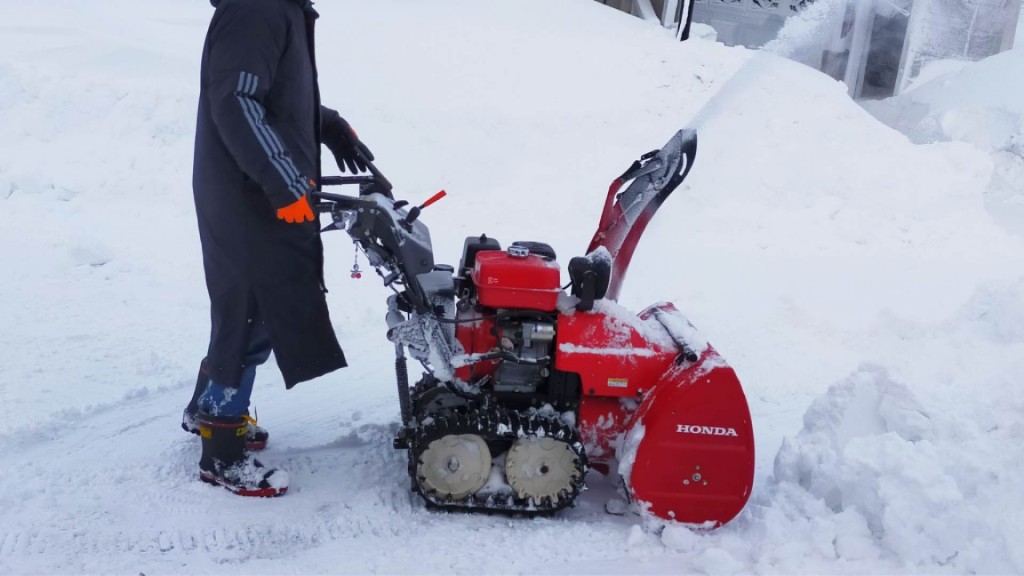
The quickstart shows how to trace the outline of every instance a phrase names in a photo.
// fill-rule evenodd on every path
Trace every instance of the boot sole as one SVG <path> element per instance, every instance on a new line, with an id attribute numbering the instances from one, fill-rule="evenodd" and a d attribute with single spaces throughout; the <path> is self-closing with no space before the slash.
<path id="1" fill-rule="evenodd" d="M 288 487 L 280 488 L 248 489 L 232 487 L 215 477 L 202 472 L 198 475 L 200 480 L 205 483 L 222 487 L 237 495 L 249 497 L 275 497 L 283 495 L 287 492 Z"/>

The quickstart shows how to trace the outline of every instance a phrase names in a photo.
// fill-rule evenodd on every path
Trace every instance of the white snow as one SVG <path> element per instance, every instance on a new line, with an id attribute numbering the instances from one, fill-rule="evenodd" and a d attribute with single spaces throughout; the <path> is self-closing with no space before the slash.
<path id="1" fill-rule="evenodd" d="M 951 65 L 947 63 L 936 63 L 941 69 L 929 73 L 930 78 L 921 78 L 911 89 L 900 96 L 879 102 L 864 102 L 870 111 L 878 111 L 880 117 L 911 136 L 915 141 L 956 140 L 969 142 L 988 150 L 1013 149 L 1024 150 L 1024 47 L 1019 47 L 972 64 Z"/>
<path id="2" fill-rule="evenodd" d="M 598 348 L 581 346 L 570 343 L 563 343 L 558 346 L 559 351 L 565 354 L 581 354 L 611 356 L 646 357 L 652 357 L 658 354 L 655 350 L 644 348 Z"/>
<path id="3" fill-rule="evenodd" d="M 636 422 L 621 440 L 621 446 L 616 447 L 616 456 L 618 460 L 618 465 L 617 472 L 624 482 L 629 483 L 631 476 L 632 468 L 635 463 L 636 454 L 643 439 L 646 431 L 644 425 L 640 422 Z"/>
<path id="4" fill-rule="evenodd" d="M 822 47 L 828 44 L 834 37 L 837 23 L 841 22 L 849 6 L 853 5 L 853 0 L 817 0 L 795 15 L 787 18 L 776 38 L 764 46 L 765 51 L 799 61 L 816 68 L 820 63 Z"/>
<path id="5" fill-rule="evenodd" d="M 759 454 L 752 500 L 735 522 L 707 534 L 604 513 L 616 486 L 594 474 L 577 507 L 548 520 L 429 513 L 409 491 L 404 455 L 389 446 L 398 418 L 391 346 L 384 337 L 385 290 L 372 278 L 350 281 L 351 243 L 343 234 L 325 236 L 331 311 L 351 367 L 286 393 L 273 365 L 259 372 L 253 401 L 272 437 L 262 460 L 289 472 L 290 492 L 277 500 L 245 500 L 197 481 L 198 442 L 177 426 L 208 336 L 208 309 L 189 181 L 199 57 L 211 7 L 202 0 L 0 3 L 0 498 L 0 573 L 795 573 L 1024 573 L 1024 393 L 1024 224 L 1004 215 L 1024 186 L 1024 171 L 970 134 L 997 135 L 999 113 L 1019 114 L 1019 50 L 935 79 L 906 95 L 928 99 L 925 117 L 957 118 L 941 136 L 912 141 L 851 102 L 841 84 L 788 60 L 701 40 L 679 44 L 662 28 L 587 0 L 322 1 L 318 48 L 324 99 L 357 127 L 401 196 L 417 203 L 443 187 L 450 196 L 424 212 L 439 262 L 456 262 L 464 236 L 484 232 L 503 241 L 546 240 L 566 261 L 585 252 L 610 182 L 636 158 L 684 126 L 697 128 L 701 139 L 693 172 L 653 219 L 634 257 L 620 304 L 635 312 L 656 301 L 673 301 L 738 372 L 751 406 Z"/>
<path id="6" fill-rule="evenodd" d="M 1020 15 L 1018 21 L 1014 43 L 1014 47 L 1019 48 L 1024 48 L 1024 11 L 1023 9 Z"/>
<path id="7" fill-rule="evenodd" d="M 882 121 L 903 132 L 916 142 L 952 141 L 967 142 L 988 153 L 995 166 L 985 194 L 986 205 L 999 223 L 1012 232 L 1024 229 L 1024 187 L 1020 184 L 1024 176 L 1024 45 L 973 64 L 939 63 L 925 72 L 912 89 L 897 97 L 863 104 L 866 109 Z"/>

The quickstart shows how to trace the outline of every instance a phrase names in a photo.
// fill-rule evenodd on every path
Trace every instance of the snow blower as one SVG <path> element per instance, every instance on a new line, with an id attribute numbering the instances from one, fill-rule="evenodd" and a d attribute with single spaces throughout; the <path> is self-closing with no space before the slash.
<path id="1" fill-rule="evenodd" d="M 628 497 L 646 514 L 709 528 L 720 526 L 739 514 L 750 494 L 754 467 L 754 438 L 748 406 L 736 374 L 672 304 L 658 303 L 634 316 L 616 303 L 631 257 L 651 217 L 691 170 L 698 142 L 695 131 L 680 131 L 662 148 L 644 155 L 610 185 L 599 225 L 585 255 L 569 260 L 567 292 L 563 290 L 557 255 L 549 245 L 535 241 L 514 241 L 506 247 L 487 235 L 467 238 L 458 267 L 435 263 L 428 229 L 418 217 L 445 192 L 416 207 L 394 199 L 390 182 L 368 161 L 371 175 L 323 178 L 323 185 L 359 185 L 358 197 L 319 192 L 319 212 L 330 214 L 333 222 L 323 230 L 346 230 L 393 293 L 387 300 L 387 337 L 395 346 L 401 425 L 393 446 L 406 450 L 412 487 L 432 508 L 536 514 L 552 513 L 571 505 L 584 488 L 588 470 L 620 474 Z M 422 379 L 410 386 L 406 353 L 426 368 Z"/>

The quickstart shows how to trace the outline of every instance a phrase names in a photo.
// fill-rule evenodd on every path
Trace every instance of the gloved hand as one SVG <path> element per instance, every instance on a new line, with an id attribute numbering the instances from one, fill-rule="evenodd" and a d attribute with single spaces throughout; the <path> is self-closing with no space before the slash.
<path id="1" fill-rule="evenodd" d="M 322 139 L 334 156 L 341 172 L 345 172 L 347 167 L 352 174 L 367 171 L 366 161 L 374 161 L 374 156 L 365 144 L 361 141 L 356 133 L 344 118 L 336 115 L 325 125 Z"/>
<path id="2" fill-rule="evenodd" d="M 283 208 L 277 210 L 277 218 L 288 223 L 300 223 L 313 221 L 315 218 L 310 205 L 305 195 L 293 203 Z"/>

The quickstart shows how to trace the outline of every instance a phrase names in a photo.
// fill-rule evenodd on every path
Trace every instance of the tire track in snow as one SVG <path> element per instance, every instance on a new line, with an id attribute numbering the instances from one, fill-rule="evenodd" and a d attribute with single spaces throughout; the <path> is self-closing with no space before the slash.
<path id="1" fill-rule="evenodd" d="M 161 386 L 154 389 L 141 388 L 128 392 L 120 399 L 116 401 L 91 405 L 81 409 L 65 410 L 53 414 L 42 422 L 14 429 L 4 434 L 0 434 L 0 450 L 10 453 L 28 450 L 42 443 L 55 441 L 86 426 L 88 420 L 113 413 L 129 413 L 137 407 L 144 409 L 157 401 L 164 402 L 162 412 L 166 412 L 166 395 L 173 392 L 180 396 L 180 391 L 195 384 L 187 381 L 183 381 L 171 386 Z M 152 410 L 145 411 L 152 415 Z"/>
<path id="2" fill-rule="evenodd" d="M 537 546 L 569 548 L 580 538 L 622 542 L 621 521 L 604 516 L 598 503 L 584 499 L 580 507 L 554 519 L 510 520 L 503 517 L 446 514 L 428 511 L 408 488 L 405 454 L 390 447 L 395 425 L 340 419 L 329 412 L 276 432 L 261 461 L 287 469 L 292 479 L 288 496 L 272 499 L 243 499 L 195 480 L 200 444 L 177 428 L 177 412 L 168 416 L 168 406 L 177 406 L 180 391 L 173 390 L 127 401 L 124 406 L 82 416 L 71 431 L 35 440 L 4 459 L 16 473 L 0 476 L 0 509 L 5 510 L 0 542 L 0 573 L 63 571 L 97 572 L 178 570 L 201 559 L 228 570 L 257 570 L 260 561 L 300 557 L 321 547 L 340 557 L 331 570 L 403 572 L 500 570 L 509 554 L 526 554 Z M 412 564 L 402 555 L 379 554 L 390 549 L 435 550 L 466 538 L 478 543 L 472 555 L 426 555 L 428 565 Z M 568 532 L 566 522 L 580 523 Z"/>
<path id="3" fill-rule="evenodd" d="M 392 425 L 312 422 L 305 427 L 323 430 L 317 445 L 291 448 L 286 434 L 276 438 L 261 460 L 287 470 L 293 479 L 290 494 L 280 499 L 246 500 L 196 481 L 199 443 L 177 428 L 177 414 L 169 417 L 167 406 L 176 406 L 181 387 L 138 396 L 82 414 L 69 426 L 66 422 L 7 451 L 8 470 L 22 470 L 0 478 L 0 507 L 5 508 L 5 529 L 0 536 L 0 556 L 27 560 L 41 555 L 53 559 L 55 568 L 73 557 L 110 554 L 176 555 L 198 552 L 225 559 L 286 555 L 333 541 L 354 538 L 362 534 L 394 535 L 393 513 L 408 515 L 415 511 L 407 487 L 404 454 L 391 449 Z"/>

